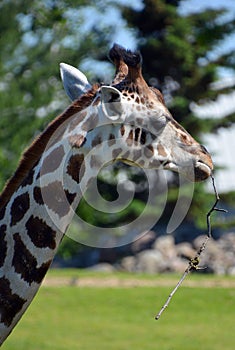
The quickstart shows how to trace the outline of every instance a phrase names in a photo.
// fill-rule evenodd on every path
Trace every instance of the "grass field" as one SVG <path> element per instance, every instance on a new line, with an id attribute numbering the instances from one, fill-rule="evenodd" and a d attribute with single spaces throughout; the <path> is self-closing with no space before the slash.
<path id="1" fill-rule="evenodd" d="M 228 284 L 234 285 L 234 279 L 221 278 L 210 276 L 189 276 L 188 280 L 192 280 L 197 287 L 181 287 L 173 298 L 169 307 L 163 314 L 159 321 L 155 321 L 154 317 L 166 299 L 178 278 L 177 276 L 139 276 L 118 274 L 118 278 L 122 281 L 139 281 L 140 286 L 136 287 L 135 283 L 126 287 L 125 283 L 117 286 L 94 286 L 65 285 L 61 283 L 51 287 L 49 282 L 42 286 L 32 304 L 14 331 L 2 347 L 3 350 L 42 350 L 46 349 L 59 350 L 77 349 L 88 350 L 125 350 L 129 349 L 142 350 L 151 350 L 155 349 L 166 350 L 234 350 L 235 346 L 234 330 L 235 314 L 235 289 Z M 112 279 L 114 275 L 106 275 L 63 270 L 65 271 L 50 271 L 48 281 L 58 278 L 57 282 L 66 278 L 78 278 L 82 280 L 88 278 L 97 278 L 101 281 Z M 141 287 L 141 283 L 159 280 L 159 286 L 149 286 Z M 226 287 L 215 287 L 214 284 L 222 285 L 225 280 Z M 206 280 L 209 287 L 204 286 Z"/>

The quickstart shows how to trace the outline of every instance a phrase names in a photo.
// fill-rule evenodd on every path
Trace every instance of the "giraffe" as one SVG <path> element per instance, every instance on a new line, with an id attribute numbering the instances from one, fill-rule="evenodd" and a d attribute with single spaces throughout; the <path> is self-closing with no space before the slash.
<path id="1" fill-rule="evenodd" d="M 116 76 L 110 85 L 95 84 L 91 86 L 83 74 L 62 64 L 64 84 L 69 96 L 74 100 L 68 108 L 50 123 L 42 133 L 38 136 L 24 153 L 14 174 L 7 183 L 0 197 L 0 345 L 4 342 L 24 313 L 34 297 L 52 261 L 58 247 L 72 219 L 75 210 L 86 188 L 97 173 L 97 169 L 109 161 L 119 160 L 144 168 L 158 168 L 169 169 L 181 173 L 192 181 L 203 181 L 211 175 L 213 164 L 209 152 L 201 145 L 181 126 L 175 121 L 165 105 L 163 97 L 159 90 L 148 86 L 141 73 L 141 55 L 137 52 L 132 52 L 114 43 L 109 55 L 116 68 Z"/>

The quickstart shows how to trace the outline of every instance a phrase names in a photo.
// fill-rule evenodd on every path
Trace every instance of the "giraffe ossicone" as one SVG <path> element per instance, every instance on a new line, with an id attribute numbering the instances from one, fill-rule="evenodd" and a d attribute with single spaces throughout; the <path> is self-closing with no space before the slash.
<path id="1" fill-rule="evenodd" d="M 97 175 L 97 171 L 108 162 L 117 160 L 148 169 L 168 169 L 179 172 L 192 181 L 202 181 L 210 176 L 213 166 L 210 154 L 181 126 L 173 118 L 164 103 L 163 97 L 159 90 L 148 86 L 141 73 L 141 55 L 137 52 L 131 52 L 115 44 L 110 51 L 110 58 L 116 67 L 116 74 L 113 81 L 109 86 L 95 85 L 91 86 L 84 74 L 64 64 L 61 65 L 62 77 L 66 92 L 74 101 L 63 113 L 53 120 L 24 153 L 16 171 L 7 183 L 0 196 L 0 342 L 2 344 L 22 316 L 34 297 L 65 233 L 72 219 L 75 210 L 85 190 Z"/>

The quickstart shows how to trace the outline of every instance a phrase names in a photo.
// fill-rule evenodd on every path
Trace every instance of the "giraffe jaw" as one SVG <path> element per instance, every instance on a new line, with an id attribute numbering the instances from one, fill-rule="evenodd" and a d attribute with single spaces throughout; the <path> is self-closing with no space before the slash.
<path id="1" fill-rule="evenodd" d="M 140 165 L 137 163 L 131 160 L 125 159 L 117 159 L 128 165 L 138 167 L 140 168 Z"/>

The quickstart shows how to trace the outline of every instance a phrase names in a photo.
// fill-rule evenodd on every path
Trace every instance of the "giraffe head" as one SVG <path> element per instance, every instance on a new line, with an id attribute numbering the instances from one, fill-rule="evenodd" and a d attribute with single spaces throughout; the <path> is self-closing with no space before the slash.
<path id="1" fill-rule="evenodd" d="M 118 159 L 128 163 L 147 168 L 161 168 L 168 169 L 182 174 L 191 181 L 202 181 L 206 179 L 210 176 L 213 169 L 213 164 L 210 155 L 207 150 L 192 137 L 172 116 L 164 103 L 164 99 L 160 91 L 153 87 L 148 86 L 142 75 L 141 68 L 141 57 L 139 53 L 129 51 L 115 44 L 110 51 L 110 58 L 116 67 L 116 75 L 111 85 L 107 86 L 101 86 L 96 95 L 96 103 L 99 109 L 99 114 L 102 115 L 103 122 L 115 124 L 122 123 L 122 135 L 129 146 L 137 149 L 126 157 L 119 156 Z M 73 67 L 61 63 L 62 79 L 67 92 L 72 99 L 82 94 L 91 86 L 84 75 Z M 136 155 L 138 151 L 138 145 L 144 149 L 139 160 Z"/>

